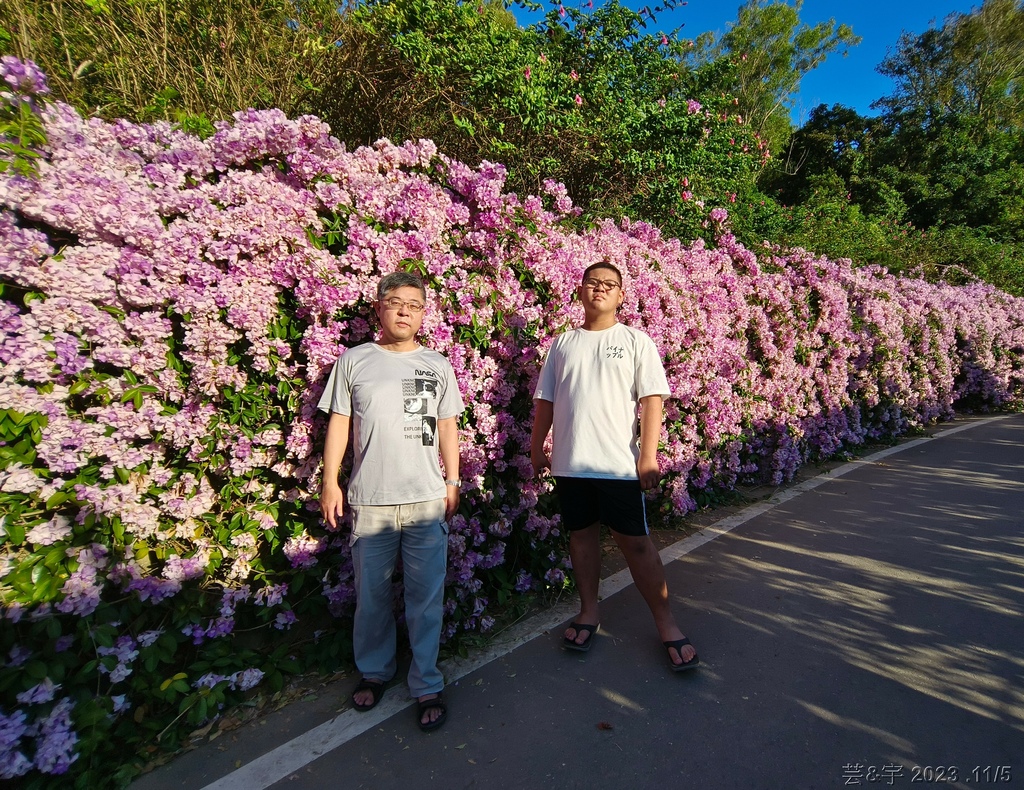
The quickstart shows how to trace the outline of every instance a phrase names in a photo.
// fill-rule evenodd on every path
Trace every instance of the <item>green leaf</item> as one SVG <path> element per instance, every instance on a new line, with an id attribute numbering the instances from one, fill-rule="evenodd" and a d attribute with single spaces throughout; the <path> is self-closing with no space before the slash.
<path id="1" fill-rule="evenodd" d="M 70 495 L 68 493 L 61 491 L 57 491 L 46 500 L 45 505 L 46 510 L 51 511 L 67 501 Z"/>
<path id="2" fill-rule="evenodd" d="M 32 679 L 40 681 L 47 677 L 48 668 L 46 664 L 39 660 L 31 660 L 25 665 L 24 672 Z"/>
<path id="3" fill-rule="evenodd" d="M 56 572 L 61 562 L 65 560 L 66 556 L 66 548 L 62 545 L 54 545 L 47 551 L 43 560 L 43 564 L 50 572 Z"/>

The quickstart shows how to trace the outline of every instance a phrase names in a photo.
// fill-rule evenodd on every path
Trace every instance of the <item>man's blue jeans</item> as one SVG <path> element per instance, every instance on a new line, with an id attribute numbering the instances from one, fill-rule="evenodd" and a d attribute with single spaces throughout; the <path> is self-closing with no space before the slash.
<path id="1" fill-rule="evenodd" d="M 395 623 L 392 578 L 399 555 L 403 564 L 405 609 L 412 654 L 408 683 L 411 696 L 417 697 L 440 692 L 444 684 L 437 662 L 442 621 L 448 538 L 448 527 L 444 517 L 445 503 L 443 499 L 395 506 L 353 505 L 351 541 L 357 599 L 353 639 L 356 664 L 365 679 L 389 681 L 397 672 Z"/>

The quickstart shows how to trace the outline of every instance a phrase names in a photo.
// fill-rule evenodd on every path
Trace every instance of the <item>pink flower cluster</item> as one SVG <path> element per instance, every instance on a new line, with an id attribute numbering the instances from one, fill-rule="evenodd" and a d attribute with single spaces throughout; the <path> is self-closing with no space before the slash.
<path id="1" fill-rule="evenodd" d="M 581 319 L 573 294 L 581 269 L 595 260 L 610 260 L 627 274 L 623 320 L 652 334 L 665 356 L 675 397 L 669 404 L 664 459 L 673 506 L 682 513 L 693 507 L 692 492 L 755 475 L 784 480 L 806 459 L 950 414 L 955 402 L 974 396 L 980 405 L 999 406 L 1019 398 L 1020 301 L 983 286 L 956 288 L 907 280 L 802 253 L 755 255 L 724 234 L 717 249 L 664 238 L 649 224 L 609 221 L 582 234 L 572 228 L 572 205 L 560 184 L 548 183 L 546 195 L 522 199 L 504 191 L 504 169 L 486 162 L 477 170 L 447 159 L 427 141 L 346 151 L 315 118 L 287 119 L 277 111 L 241 113 L 205 142 L 165 125 L 88 122 L 64 105 L 53 105 L 45 117 L 51 148 L 36 180 L 12 177 L 0 181 L 0 278 L 30 294 L 21 305 L 5 301 L 0 400 L 19 412 L 46 414 L 34 473 L 43 492 L 73 488 L 65 480 L 90 468 L 99 472 L 95 482 L 73 484 L 76 517 L 118 518 L 135 541 L 173 542 L 162 577 L 176 585 L 203 574 L 210 546 L 201 517 L 232 510 L 186 463 L 215 455 L 214 475 L 254 481 L 263 502 L 316 496 L 321 421 L 314 408 L 326 369 L 346 346 L 370 338 L 367 304 L 378 276 L 415 260 L 430 280 L 434 302 L 424 323 L 424 341 L 449 356 L 470 409 L 462 443 L 467 512 L 454 536 L 453 581 L 468 588 L 512 527 L 550 537 L 553 523 L 532 515 L 543 486 L 532 480 L 526 455 L 529 400 L 541 355 L 553 335 Z M 287 425 L 249 432 L 233 427 L 230 396 L 260 376 L 307 381 Z M 288 565 L 305 568 L 316 563 L 321 540 L 299 530 L 283 546 Z M 289 344 L 274 334 L 282 314 L 305 325 L 302 341 Z M 141 590 L 146 576 L 128 556 L 120 567 L 127 584 Z M 333 254 L 321 244 L 328 221 L 340 225 L 344 242 Z M 222 547 L 245 563 L 263 536 Z M 106 563 L 91 561 L 76 590 L 100 583 Z M 708 218 L 723 227 L 728 213 L 716 207 Z"/>

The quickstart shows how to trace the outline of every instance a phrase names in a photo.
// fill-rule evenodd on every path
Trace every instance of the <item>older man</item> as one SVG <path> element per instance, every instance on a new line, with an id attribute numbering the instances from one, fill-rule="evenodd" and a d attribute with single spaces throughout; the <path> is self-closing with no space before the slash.
<path id="1" fill-rule="evenodd" d="M 374 310 L 381 326 L 377 340 L 345 351 L 335 365 L 318 408 L 331 414 L 325 444 L 321 512 L 332 527 L 342 515 L 345 499 L 337 476 L 352 433 L 353 465 L 348 484 L 348 504 L 352 517 L 351 543 L 357 596 L 353 638 L 355 661 L 363 676 L 351 698 L 357 711 L 368 711 L 378 703 L 387 684 L 396 674 L 396 634 L 391 579 L 400 555 L 404 569 L 405 611 L 413 657 L 407 680 L 411 694 L 418 701 L 417 722 L 424 731 L 440 728 L 448 714 L 442 697 L 443 677 L 437 666 L 447 557 L 447 522 L 459 505 L 459 453 L 457 420 L 464 408 L 451 364 L 440 354 L 418 344 L 416 339 L 426 307 L 426 293 L 422 280 L 414 273 L 396 272 L 380 279 Z M 438 461 L 438 453 L 444 465 L 444 476 Z"/>

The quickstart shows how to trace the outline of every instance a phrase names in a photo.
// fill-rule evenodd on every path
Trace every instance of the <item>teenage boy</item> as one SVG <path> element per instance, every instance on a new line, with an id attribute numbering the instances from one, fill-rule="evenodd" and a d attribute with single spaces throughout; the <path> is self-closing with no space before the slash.
<path id="1" fill-rule="evenodd" d="M 442 355 L 419 345 L 416 340 L 427 301 L 423 281 L 413 273 L 397 272 L 380 279 L 374 310 L 381 326 L 378 340 L 345 351 L 335 364 L 318 408 L 331 414 L 325 444 L 321 512 L 331 527 L 336 527 L 346 502 L 337 478 L 352 430 L 353 464 L 348 484 L 348 504 L 352 518 L 351 544 L 357 600 L 353 636 L 355 662 L 363 676 L 352 696 L 353 707 L 364 712 L 376 706 L 397 669 L 392 577 L 399 555 L 403 563 L 406 619 L 413 654 L 407 684 L 418 703 L 417 720 L 423 731 L 440 728 L 448 714 L 442 698 L 443 678 L 437 666 L 442 619 L 448 536 L 447 520 L 457 511 L 460 491 L 457 419 L 464 408 L 452 367 Z M 438 459 L 439 452 L 446 475 L 442 475 Z"/>
<path id="2" fill-rule="evenodd" d="M 583 326 L 558 336 L 544 361 L 536 393 L 530 459 L 538 476 L 547 468 L 554 477 L 564 526 L 569 533 L 569 550 L 581 605 L 579 615 L 565 630 L 562 643 L 566 649 L 587 652 L 599 627 L 600 523 L 606 523 L 625 558 L 635 584 L 650 609 L 673 671 L 695 669 L 700 662 L 695 650 L 677 626 L 670 607 L 663 565 L 647 526 L 643 491 L 656 487 L 660 479 L 657 451 L 661 427 L 663 398 L 671 393 L 656 345 L 646 334 L 618 322 L 616 314 L 624 299 L 620 270 L 604 261 L 586 268 L 578 292 L 585 314 Z M 544 452 L 545 438 L 554 426 L 552 457 Z"/>

